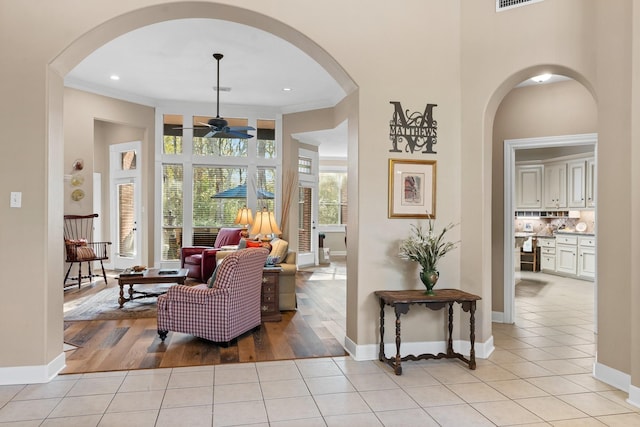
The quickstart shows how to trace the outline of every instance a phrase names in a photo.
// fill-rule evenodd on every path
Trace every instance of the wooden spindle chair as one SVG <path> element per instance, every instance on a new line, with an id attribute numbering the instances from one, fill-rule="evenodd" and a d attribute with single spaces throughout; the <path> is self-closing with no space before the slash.
<path id="1" fill-rule="evenodd" d="M 94 219 L 98 217 L 98 213 L 89 215 L 64 215 L 64 234 L 66 261 L 69 265 L 64 280 L 64 287 L 68 286 L 67 282 L 70 280 L 75 283 L 76 279 L 79 289 L 82 283 L 82 279 L 89 279 L 90 282 L 95 277 L 101 277 L 92 271 L 92 263 L 99 260 L 102 271 L 102 276 L 106 285 L 107 281 L 106 273 L 102 261 L 108 259 L 109 254 L 107 248 L 112 242 L 93 242 Z M 72 267 L 76 262 L 78 265 L 78 273 L 76 277 L 69 277 Z M 82 263 L 87 263 L 87 275 L 82 275 Z"/>

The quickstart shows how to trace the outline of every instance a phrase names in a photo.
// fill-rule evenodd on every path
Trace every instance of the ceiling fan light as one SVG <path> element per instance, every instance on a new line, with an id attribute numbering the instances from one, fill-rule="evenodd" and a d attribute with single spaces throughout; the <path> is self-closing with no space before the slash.
<path id="1" fill-rule="evenodd" d="M 530 79 L 537 83 L 542 83 L 550 79 L 552 74 L 546 73 L 534 77 Z"/>

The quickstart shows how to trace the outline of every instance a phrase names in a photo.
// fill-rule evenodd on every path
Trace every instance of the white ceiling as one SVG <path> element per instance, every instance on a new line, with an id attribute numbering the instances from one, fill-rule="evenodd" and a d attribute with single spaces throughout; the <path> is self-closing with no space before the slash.
<path id="1" fill-rule="evenodd" d="M 285 113 L 330 107 L 344 98 L 345 93 L 335 80 L 318 64 L 297 47 L 267 32 L 245 25 L 215 19 L 184 19 L 164 22 L 144 27 L 118 37 L 90 54 L 65 77 L 66 86 L 146 105 L 153 106 L 175 102 L 211 103 L 211 115 L 215 114 L 216 62 L 212 53 L 221 53 L 225 56 L 220 62 L 220 88 L 231 88 L 220 92 L 220 115 L 224 116 L 224 104 L 266 107 Z M 319 146 L 320 156 L 324 158 L 346 158 L 346 124 L 333 130 L 321 131 L 296 135 L 300 141 Z M 109 79 L 114 73 L 121 79 L 116 81 Z"/>

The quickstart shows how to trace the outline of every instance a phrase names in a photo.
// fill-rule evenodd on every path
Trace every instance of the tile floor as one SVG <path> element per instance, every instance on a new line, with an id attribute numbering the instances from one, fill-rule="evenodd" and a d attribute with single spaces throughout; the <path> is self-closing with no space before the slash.
<path id="1" fill-rule="evenodd" d="M 525 281 L 516 287 L 518 316 L 516 325 L 494 324 L 495 351 L 488 360 L 478 360 L 478 370 L 471 371 L 458 361 L 424 361 L 403 363 L 403 376 L 394 376 L 388 367 L 375 361 L 357 362 L 348 357 L 182 368 L 145 370 L 60 376 L 48 384 L 0 386 L 0 426 L 230 426 L 241 425 L 264 426 L 511 426 L 640 426 L 640 409 L 625 403 L 626 394 L 592 378 L 591 373 L 595 349 L 593 329 L 593 283 L 523 272 Z"/>

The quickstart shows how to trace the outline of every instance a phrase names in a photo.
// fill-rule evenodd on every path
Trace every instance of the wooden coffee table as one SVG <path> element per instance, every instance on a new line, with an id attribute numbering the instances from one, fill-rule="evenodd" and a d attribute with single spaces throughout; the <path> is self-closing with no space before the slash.
<path id="1" fill-rule="evenodd" d="M 187 269 L 155 269 L 146 269 L 140 274 L 125 274 L 123 273 L 118 276 L 118 283 L 120 287 L 119 297 L 118 301 L 121 309 L 125 302 L 141 298 L 157 297 L 167 292 L 148 292 L 134 289 L 134 285 L 144 285 L 162 283 L 169 283 L 184 284 L 188 273 Z M 129 297 L 125 299 L 124 292 L 124 286 L 129 285 L 128 293 Z"/>

